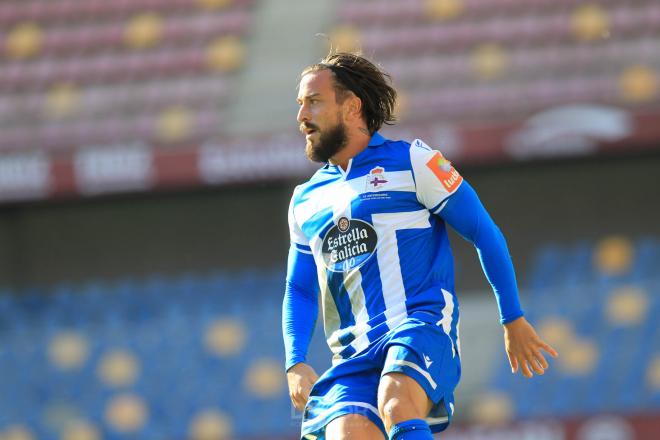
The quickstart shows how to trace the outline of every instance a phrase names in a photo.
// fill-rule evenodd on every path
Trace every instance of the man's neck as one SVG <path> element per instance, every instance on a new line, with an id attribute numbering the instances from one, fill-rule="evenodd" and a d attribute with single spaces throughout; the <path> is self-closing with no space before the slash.
<path id="1" fill-rule="evenodd" d="M 353 130 L 348 132 L 348 142 L 345 148 L 344 148 L 329 160 L 331 164 L 339 166 L 345 171 L 346 171 L 350 160 L 366 149 L 371 139 L 371 135 L 365 127 L 358 127 Z"/>

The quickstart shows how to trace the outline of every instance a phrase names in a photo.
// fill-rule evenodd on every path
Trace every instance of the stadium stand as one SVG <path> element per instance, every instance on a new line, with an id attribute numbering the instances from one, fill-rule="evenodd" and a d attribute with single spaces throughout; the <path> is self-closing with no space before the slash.
<path id="1" fill-rule="evenodd" d="M 530 2 L 513 0 L 486 2 L 463 0 L 414 0 L 398 2 L 372 0 L 364 2 L 342 2 L 339 11 L 340 20 L 335 33 L 341 46 L 361 49 L 368 54 L 373 54 L 392 75 L 407 100 L 416 104 L 402 115 L 406 121 L 424 122 L 438 119 L 463 122 L 471 120 L 485 121 L 508 120 L 553 106 L 577 102 L 601 103 L 628 106 L 652 103 L 657 108 L 656 90 L 658 59 L 654 56 L 660 49 L 656 30 L 660 21 L 660 6 L 654 2 L 602 2 L 590 4 L 574 1 L 553 2 L 544 0 Z"/>
<path id="2" fill-rule="evenodd" d="M 0 65 L 0 150 L 20 150 L 38 146 L 44 150 L 139 140 L 165 144 L 207 138 L 222 131 L 224 110 L 232 101 L 229 91 L 244 62 L 245 44 L 251 24 L 254 1 L 144 1 L 131 2 L 11 1 L 0 4 L 0 20 L 5 62 Z M 186 126 L 181 130 L 172 129 L 171 125 Z"/>
<path id="3" fill-rule="evenodd" d="M 0 399 L 0 433 L 12 426 L 23 426 L 34 438 L 60 439 L 66 430 L 96 431 L 106 438 L 205 438 L 200 432 L 219 432 L 218 438 L 287 435 L 297 431 L 297 419 L 290 406 L 282 372 L 282 344 L 279 329 L 283 274 L 278 270 L 267 272 L 250 270 L 238 273 L 219 272 L 203 274 L 155 275 L 142 280 L 91 281 L 83 285 L 61 284 L 50 289 L 0 294 L 0 394 L 13 399 Z M 596 413 L 609 410 L 640 411 L 660 408 L 659 358 L 660 336 L 655 318 L 660 315 L 660 281 L 657 277 L 660 246 L 658 238 L 646 238 L 633 242 L 618 236 L 595 243 L 546 246 L 538 251 L 526 301 L 530 319 L 540 324 L 541 333 L 562 352 L 556 369 L 532 382 L 510 374 L 505 359 L 471 416 L 483 421 Z M 315 339 L 310 362 L 321 369 L 328 366 L 328 354 L 321 337 Z M 246 414 L 262 414 L 257 425 Z"/>
<path id="4" fill-rule="evenodd" d="M 549 244 L 538 251 L 531 274 L 526 302 L 532 320 L 540 324 L 540 333 L 559 350 L 558 371 L 530 381 L 511 375 L 508 362 L 503 359 L 486 395 L 497 396 L 498 402 L 511 408 L 508 417 L 525 418 L 554 415 L 587 415 L 611 411 L 631 413 L 657 409 L 660 402 L 660 390 L 655 381 L 660 340 L 656 318 L 660 312 L 660 283 L 658 261 L 660 242 L 655 238 L 641 238 L 634 242 L 622 237 L 609 237 L 596 244 L 585 242 L 567 245 Z"/>

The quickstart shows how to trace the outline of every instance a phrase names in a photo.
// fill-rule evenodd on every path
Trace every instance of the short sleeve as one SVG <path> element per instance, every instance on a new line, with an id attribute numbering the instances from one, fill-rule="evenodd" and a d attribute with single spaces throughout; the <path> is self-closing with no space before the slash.
<path id="1" fill-rule="evenodd" d="M 458 172 L 452 165 L 451 162 L 444 158 L 441 152 L 432 149 L 422 141 L 418 139 L 411 144 L 410 151 L 410 158 L 415 178 L 417 198 L 424 206 L 432 212 L 436 213 L 444 201 L 459 188 L 463 180 L 462 176 Z"/>
<path id="2" fill-rule="evenodd" d="M 304 253 L 311 253 L 311 249 L 309 245 L 309 240 L 304 234 L 300 226 L 297 222 L 295 216 L 295 202 L 297 197 L 298 187 L 296 187 L 290 202 L 288 214 L 288 221 L 291 245 L 295 245 L 296 249 Z"/>

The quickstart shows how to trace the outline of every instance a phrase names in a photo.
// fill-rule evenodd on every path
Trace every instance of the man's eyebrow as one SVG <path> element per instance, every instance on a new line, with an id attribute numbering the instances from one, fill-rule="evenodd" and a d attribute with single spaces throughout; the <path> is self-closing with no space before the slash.
<path id="1" fill-rule="evenodd" d="M 316 92 L 317 93 L 312 93 L 301 98 L 299 97 L 296 99 L 300 100 L 304 99 L 308 99 L 322 95 L 320 93 Z"/>

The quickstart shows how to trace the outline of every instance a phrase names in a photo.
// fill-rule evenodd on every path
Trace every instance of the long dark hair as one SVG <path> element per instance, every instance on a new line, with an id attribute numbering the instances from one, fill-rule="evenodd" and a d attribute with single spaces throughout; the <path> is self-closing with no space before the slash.
<path id="1" fill-rule="evenodd" d="M 392 125 L 396 120 L 394 113 L 394 107 L 396 102 L 397 92 L 391 85 L 391 77 L 372 62 L 359 55 L 342 52 L 328 54 L 321 62 L 309 66 L 303 70 L 301 77 L 309 73 L 325 69 L 332 71 L 334 75 L 334 86 L 338 104 L 343 102 L 351 91 L 362 101 L 362 114 L 366 122 L 368 129 L 371 135 L 381 128 L 383 124 Z"/>

